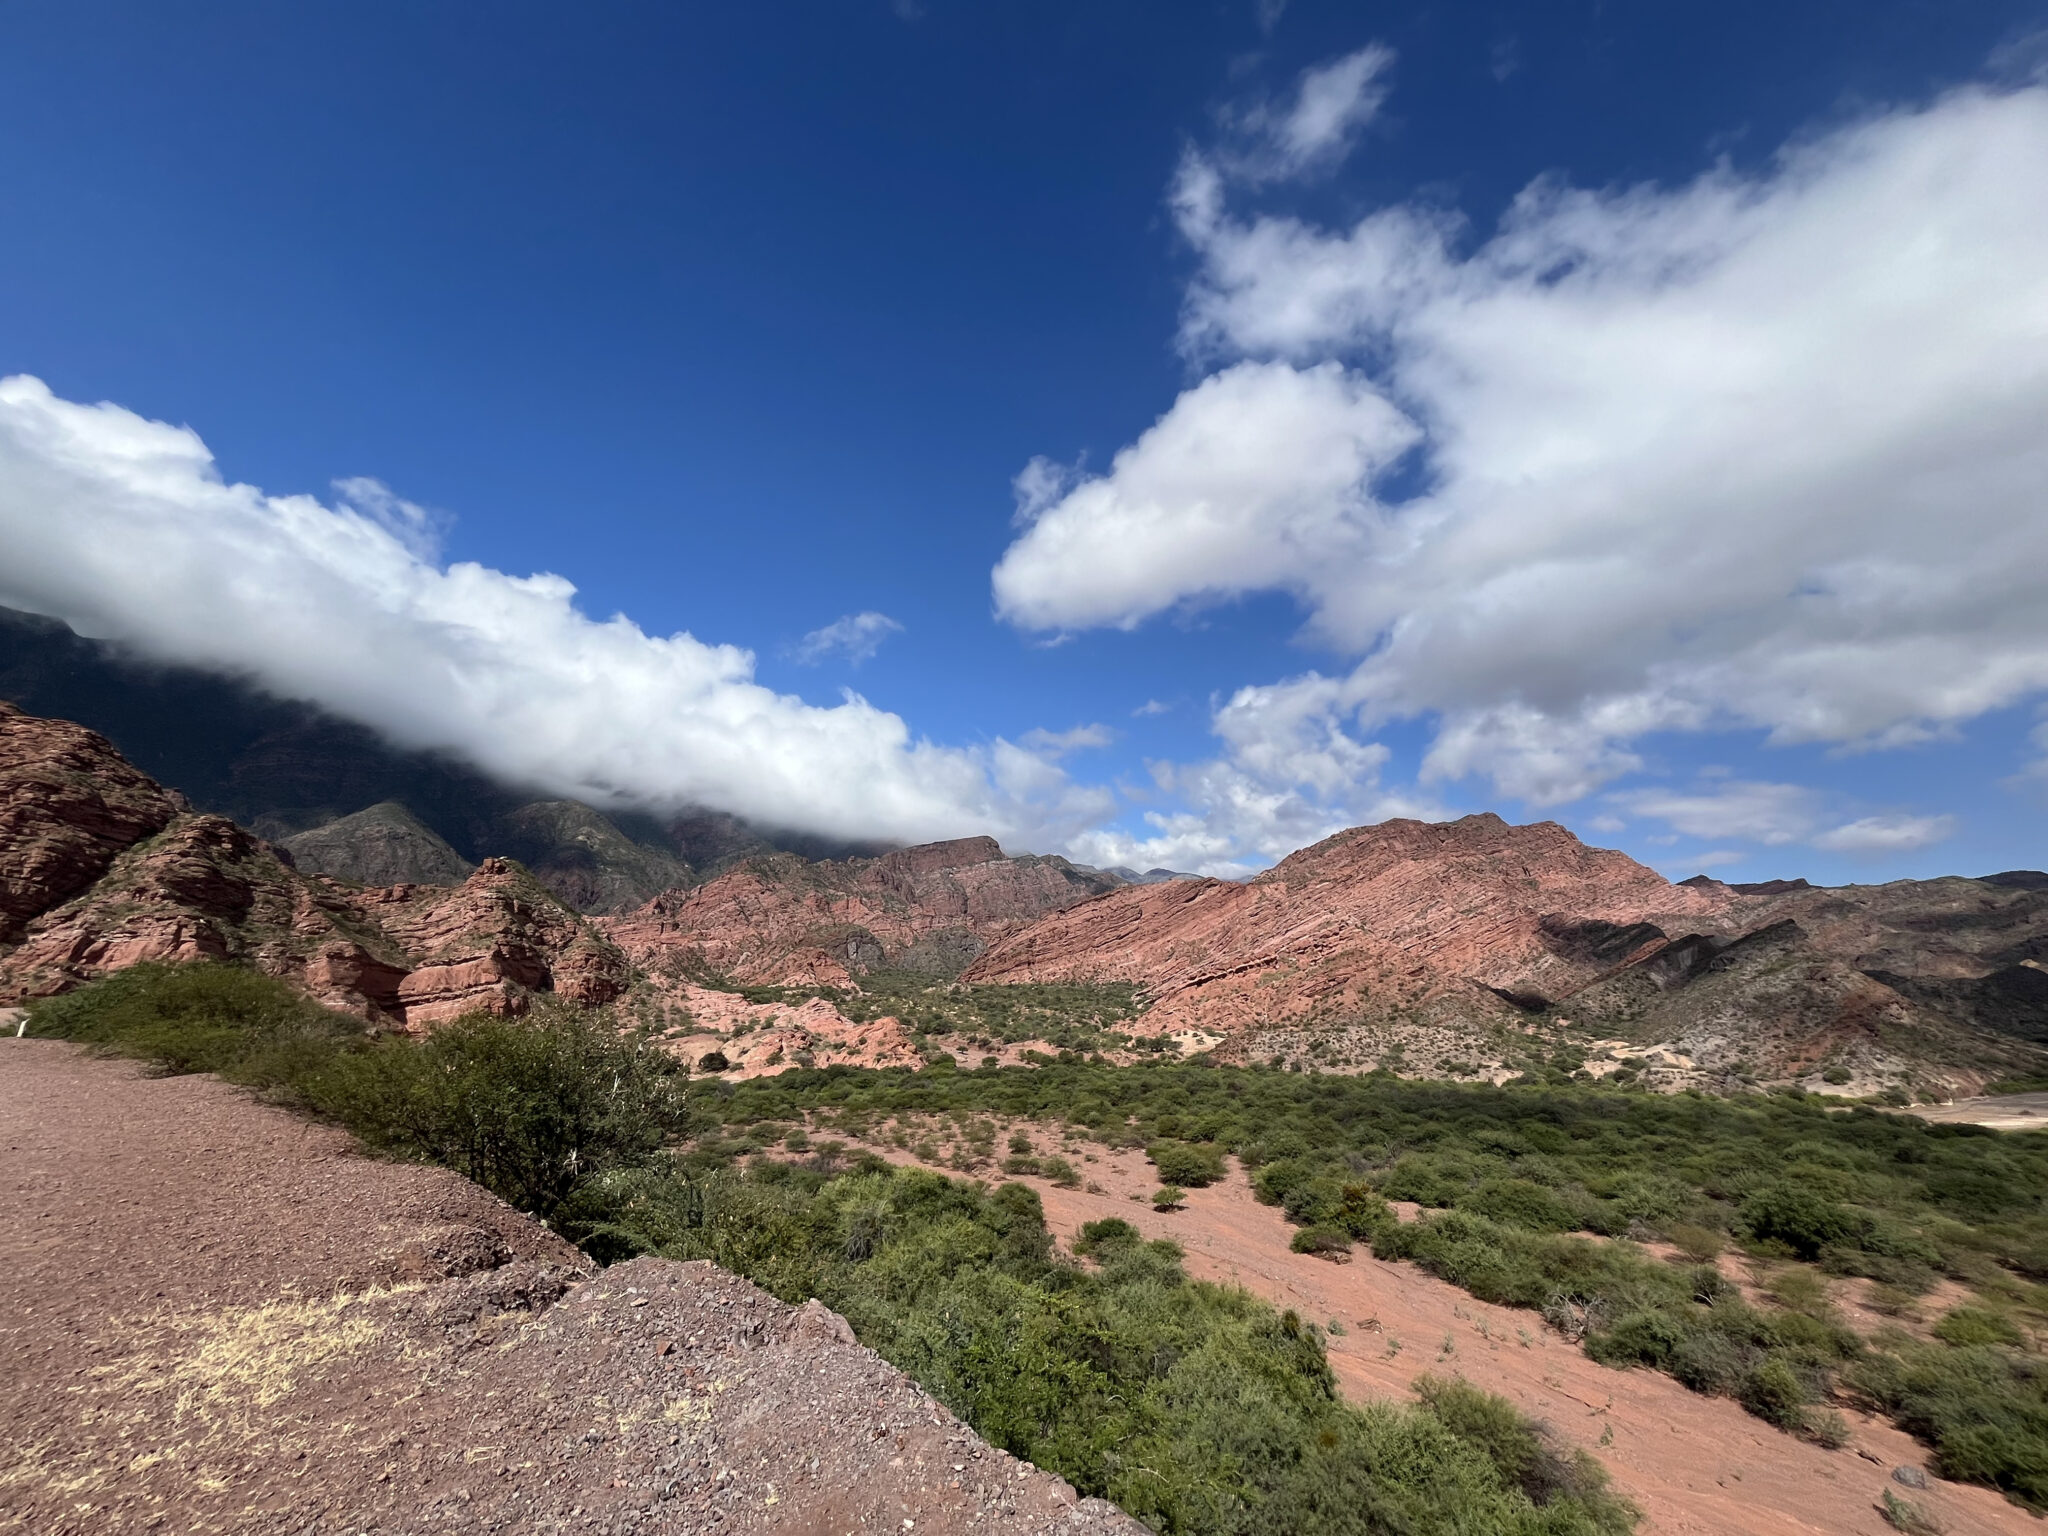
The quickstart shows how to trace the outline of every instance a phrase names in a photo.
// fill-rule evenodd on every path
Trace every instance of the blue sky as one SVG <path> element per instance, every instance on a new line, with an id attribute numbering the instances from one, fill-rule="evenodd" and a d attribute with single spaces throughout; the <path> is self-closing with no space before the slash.
<path id="1" fill-rule="evenodd" d="M 1239 873 L 1338 826 L 1389 814 L 1549 816 L 1674 874 L 1855 880 L 2048 864 L 2048 576 L 2048 335 L 2044 4 L 1465 5 L 866 3 L 708 7 L 118 5 L 68 2 L 0 11 L 0 375 L 0 579 L 0 596 L 167 657 L 230 668 L 554 789 L 633 802 L 691 799 L 829 831 L 911 837 L 977 830 L 1091 859 Z"/>

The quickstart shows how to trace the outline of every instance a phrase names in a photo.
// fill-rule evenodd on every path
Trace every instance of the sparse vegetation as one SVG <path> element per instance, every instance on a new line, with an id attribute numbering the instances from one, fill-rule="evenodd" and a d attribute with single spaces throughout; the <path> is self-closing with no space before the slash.
<path id="1" fill-rule="evenodd" d="M 1317 1329 L 1236 1289 L 1189 1281 L 1173 1244 L 1147 1243 L 1124 1221 L 1091 1222 L 1077 1245 L 1094 1267 L 1059 1258 L 1029 1188 L 975 1186 L 807 1141 L 796 1114 L 755 1114 L 743 1125 L 729 1112 L 746 1087 L 707 1080 L 693 1112 L 708 1133 L 681 1157 L 662 1146 L 687 1124 L 678 1071 L 658 1051 L 620 1041 L 605 1022 L 562 1010 L 511 1022 L 477 1015 L 442 1027 L 425 1041 L 378 1039 L 246 972 L 137 970 L 36 1008 L 31 1027 L 186 1070 L 211 1069 L 344 1123 L 389 1153 L 445 1161 L 552 1220 L 604 1260 L 647 1252 L 714 1259 L 793 1302 L 816 1295 L 850 1319 L 862 1339 L 908 1372 L 995 1443 L 1116 1501 L 1162 1532 L 1262 1536 L 1293 1532 L 1621 1536 L 1636 1519 L 1588 1456 L 1558 1452 L 1508 1405 L 1458 1383 L 1428 1385 L 1418 1406 L 1351 1407 L 1338 1396 Z M 803 1164 L 753 1153 L 778 1146 Z"/>
<path id="2" fill-rule="evenodd" d="M 887 1016 L 897 1017 L 917 1036 L 958 1039 L 982 1048 L 1040 1040 L 1060 1051 L 1080 1053 L 1147 1047 L 1153 1042 L 1136 1042 L 1120 1026 L 1136 1019 L 1144 1008 L 1140 990 L 1129 983 L 971 985 L 920 972 L 877 970 L 861 976 L 859 988 L 745 986 L 714 976 L 696 978 L 755 1002 L 798 1006 L 814 997 L 824 998 L 855 1022 L 868 1022 Z"/>
<path id="3" fill-rule="evenodd" d="M 1382 1258 L 1408 1259 L 1488 1301 L 1534 1310 L 1606 1364 L 1655 1368 L 1825 1445 L 1839 1436 L 1834 1396 L 1881 1407 L 1933 1448 L 1943 1474 L 1992 1484 L 2032 1509 L 2048 1508 L 2048 1373 L 2034 1344 L 2048 1312 L 2048 1138 L 1937 1124 L 1786 1092 L 1729 1099 L 1567 1083 L 1485 1086 L 1181 1064 L 1111 1068 L 1069 1061 L 1035 1070 L 909 1073 L 836 1071 L 752 1082 L 718 1095 L 715 1113 L 738 1125 L 758 1115 L 943 1116 L 973 1112 L 1067 1127 L 1107 1145 L 1168 1152 L 1193 1144 L 1235 1154 L 1251 1173 L 1255 1192 L 1302 1229 L 1303 1251 L 1327 1253 L 1364 1241 Z M 1972 1287 L 1983 1302 L 1950 1314 L 1932 1344 L 1894 1330 L 1865 1339 L 1845 1322 L 1828 1295 L 1827 1277 L 1868 1277 L 1897 1309 L 1945 1275 Z M 1772 1270 L 1767 1301 L 1750 1303 L 1712 1262 L 1731 1244 Z M 1638 1243 L 1670 1240 L 1683 1262 L 1663 1262 Z M 1426 1207 L 1420 1221 L 1395 1221 L 1389 1199 Z"/>

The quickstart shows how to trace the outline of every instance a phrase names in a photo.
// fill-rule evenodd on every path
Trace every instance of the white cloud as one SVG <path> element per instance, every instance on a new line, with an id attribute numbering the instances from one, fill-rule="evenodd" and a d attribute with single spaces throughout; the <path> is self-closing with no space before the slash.
<path id="1" fill-rule="evenodd" d="M 1631 744 L 1649 732 L 1759 727 L 1772 740 L 1875 749 L 1930 739 L 2048 688 L 2048 516 L 2048 198 L 2048 88 L 1968 89 L 1802 141 L 1754 176 L 1719 167 L 1682 186 L 1585 191 L 1546 181 L 1527 188 L 1492 237 L 1474 243 L 1454 217 L 1424 202 L 1385 208 L 1342 230 L 1230 211 L 1228 165 L 1191 155 L 1172 192 L 1176 216 L 1201 263 L 1186 306 L 1184 347 L 1220 365 L 1098 476 L 1073 476 L 1047 495 L 994 571 L 999 611 L 1029 629 L 1134 624 L 1178 604 L 1274 589 L 1296 594 L 1318 641 L 1361 658 L 1347 677 L 1305 679 L 1339 727 L 1368 733 L 1398 717 L 1434 720 L 1425 780 L 1478 775 L 1536 802 L 1571 800 L 1640 766 Z M 1423 492 L 1386 500 L 1389 469 Z"/>
<path id="2" fill-rule="evenodd" d="M 1218 758 L 1190 765 L 1150 764 L 1157 787 L 1175 796 L 1183 809 L 1146 812 L 1143 833 L 1102 828 L 1079 835 L 1074 842 L 1075 856 L 1103 866 L 1168 867 L 1233 879 L 1346 827 L 1402 815 L 1439 821 L 1453 814 L 1430 798 L 1382 787 L 1379 776 L 1391 753 L 1381 744 L 1361 741 L 1345 730 L 1328 697 L 1329 681 L 1313 677 L 1271 686 L 1242 688 L 1214 712 L 1211 723 L 1224 748 Z"/>
<path id="3" fill-rule="evenodd" d="M 1699 872 L 1741 862 L 1749 856 L 1737 850 L 1711 850 L 1683 860 L 1681 866 L 1690 872 Z"/>
<path id="4" fill-rule="evenodd" d="M 1001 741 L 984 750 L 951 749 L 914 738 L 902 720 L 850 693 L 834 708 L 815 707 L 757 684 L 749 652 L 681 635 L 650 637 L 623 616 L 595 622 L 575 609 L 573 585 L 555 574 L 515 577 L 468 562 L 440 568 L 420 553 L 432 520 L 368 481 L 344 482 L 342 506 L 225 482 L 197 434 L 111 406 L 62 401 L 37 378 L 0 379 L 0 603 L 62 618 L 85 634 L 120 640 L 147 657 L 234 672 L 286 696 L 314 699 L 409 746 L 452 749 L 506 779 L 601 803 L 700 804 L 818 833 L 911 840 L 989 831 L 1024 847 L 1056 845 L 1114 812 L 1109 791 L 1075 785 L 1030 747 Z"/>
<path id="5" fill-rule="evenodd" d="M 1740 839 L 1773 847 L 1799 843 L 1831 852 L 1859 854 L 1906 852 L 1940 842 L 1952 834 L 1957 819 L 1949 815 L 1876 814 L 1828 827 L 1824 797 L 1814 790 L 1791 784 L 1738 780 L 1703 771 L 1698 788 L 1690 792 L 1660 788 L 1635 790 L 1608 795 L 1608 800 L 1636 817 L 1665 822 L 1680 834 L 1704 840 Z"/>
<path id="6" fill-rule="evenodd" d="M 1414 442 L 1417 432 L 1364 382 L 1333 363 L 1303 371 L 1285 364 L 1244 362 L 1190 389 L 1161 421 L 1118 455 L 1106 476 L 1063 476 L 1037 460 L 1019 478 L 1020 507 L 1030 525 L 994 570 L 997 609 L 1014 622 L 1038 630 L 1110 624 L 1126 627 L 1190 597 L 1235 595 L 1276 586 L 1310 587 L 1305 575 L 1336 561 L 1349 569 L 1368 548 L 1371 510 L 1362 483 Z"/>
<path id="7" fill-rule="evenodd" d="M 1805 840 L 1816 826 L 1818 796 L 1798 785 L 1750 781 L 1712 780 L 1702 789 L 1689 793 L 1664 789 L 1644 789 L 1611 795 L 1610 801 L 1635 816 L 1663 821 L 1684 835 L 1707 840 L 1738 838 L 1775 846 Z"/>
<path id="8" fill-rule="evenodd" d="M 856 666 L 875 655 L 888 635 L 902 632 L 903 625 L 878 611 L 865 612 L 844 616 L 830 624 L 808 633 L 792 650 L 793 660 L 812 666 L 834 655 L 844 656 L 849 663 Z"/>
<path id="9" fill-rule="evenodd" d="M 1895 853 L 1923 848 L 1947 839 L 1955 830 L 1956 818 L 1950 815 L 1930 816 L 1872 816 L 1853 821 L 1824 832 L 1812 839 L 1813 845 L 1826 850 L 1856 854 Z"/>
<path id="10" fill-rule="evenodd" d="M 1132 711 L 1133 717 L 1137 718 L 1159 716 L 1170 712 L 1174 706 L 1156 699 L 1149 699 Z"/>

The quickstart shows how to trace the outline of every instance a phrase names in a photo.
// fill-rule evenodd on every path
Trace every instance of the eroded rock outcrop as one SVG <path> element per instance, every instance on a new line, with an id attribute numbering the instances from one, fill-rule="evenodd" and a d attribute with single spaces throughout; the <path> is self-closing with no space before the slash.
<path id="1" fill-rule="evenodd" d="M 890 966 L 953 975 L 994 941 L 1037 920 L 1116 888 L 1113 878 L 1083 871 L 1058 857 L 1006 857 L 993 838 L 974 837 L 907 848 L 872 858 L 813 862 L 788 854 L 751 859 L 696 889 L 667 892 L 633 913 L 604 920 L 602 926 L 635 963 L 660 978 L 715 974 L 750 983 L 845 985 L 864 970 Z"/>
<path id="2" fill-rule="evenodd" d="M 229 960 L 297 981 L 321 1001 L 420 1029 L 475 1007 L 516 1014 L 537 994 L 551 993 L 591 1006 L 612 1001 L 630 985 L 631 968 L 619 950 L 512 861 L 493 858 L 456 887 L 408 884 L 363 890 L 292 868 L 286 853 L 222 816 L 192 814 L 91 732 L 0 706 L 0 915 L 0 1002 L 54 993 L 143 961 Z"/>
<path id="3" fill-rule="evenodd" d="M 1149 1017 L 1156 1027 L 1197 1027 L 1229 1033 L 1257 1023 L 1319 1015 L 1397 1014 L 1449 998 L 1462 1006 L 1514 1006 L 1508 995 L 1555 997 L 1590 982 L 1614 961 L 1548 937 L 1543 920 L 1561 913 L 1621 930 L 1663 919 L 1714 920 L 1728 908 L 1726 895 L 1679 888 L 1621 853 L 1590 848 L 1553 822 L 1515 828 L 1489 813 L 1447 823 L 1392 821 L 1335 834 L 1245 884 L 1193 879 L 1124 889 L 1057 915 L 996 944 L 969 969 L 966 979 L 989 982 L 1130 980 L 1144 982 L 1156 1001 Z M 1658 928 L 1640 942 L 1661 941 Z"/>
<path id="4" fill-rule="evenodd" d="M 586 1006 L 604 1005 L 622 995 L 631 983 L 631 969 L 621 952 L 512 859 L 490 858 L 459 887 L 401 886 L 360 893 L 363 911 L 411 960 L 412 968 L 397 988 L 402 1014 L 409 1027 L 423 1028 L 478 1007 L 506 1015 L 522 1012 L 533 995 L 548 992 Z"/>
<path id="5" fill-rule="evenodd" d="M 127 763 L 103 737 L 69 722 L 38 719 L 0 701 L 0 946 L 17 940 L 31 919 L 88 889 L 128 846 L 163 829 L 183 809 L 177 799 Z"/>

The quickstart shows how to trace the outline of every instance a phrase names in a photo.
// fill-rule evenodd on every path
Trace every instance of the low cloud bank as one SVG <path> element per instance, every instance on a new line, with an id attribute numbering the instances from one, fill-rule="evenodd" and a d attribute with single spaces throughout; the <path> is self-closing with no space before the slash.
<path id="1" fill-rule="evenodd" d="M 711 806 L 779 827 L 847 837 L 920 840 L 988 831 L 1026 846 L 1059 845 L 1115 808 L 1108 792 L 1074 785 L 1043 755 L 1011 742 L 968 751 L 914 738 L 903 720 L 849 692 L 840 705 L 819 708 L 755 682 L 752 653 L 687 635 L 649 636 L 623 616 L 595 622 L 576 609 L 574 585 L 557 575 L 512 576 L 473 563 L 437 564 L 432 519 L 371 480 L 340 482 L 334 505 L 224 481 L 198 434 L 109 405 L 66 402 L 31 376 L 0 381 L 0 604 L 59 617 L 84 634 L 121 641 L 144 656 L 242 675 L 279 694 L 315 700 L 410 747 L 451 749 L 500 777 L 604 805 Z M 879 615 L 856 615 L 853 639 L 878 641 L 891 623 Z"/>

